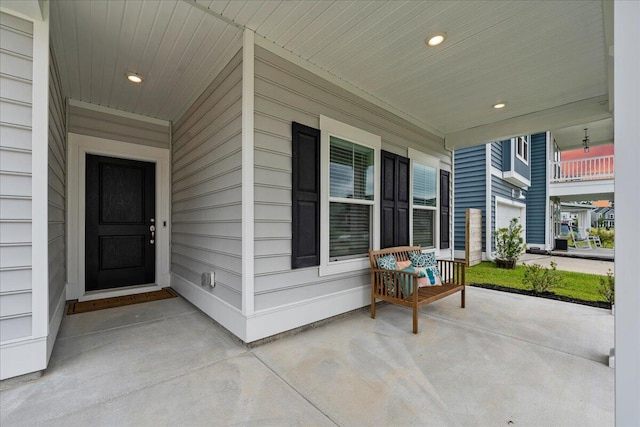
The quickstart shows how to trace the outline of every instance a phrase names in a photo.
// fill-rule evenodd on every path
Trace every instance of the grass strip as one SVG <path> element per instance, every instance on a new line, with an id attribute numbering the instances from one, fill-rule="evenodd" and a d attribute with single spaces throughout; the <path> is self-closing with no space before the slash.
<path id="1" fill-rule="evenodd" d="M 492 262 L 482 262 L 482 263 L 466 269 L 466 283 L 489 284 L 502 286 L 510 288 L 529 290 L 531 288 L 522 284 L 525 268 L 518 264 L 514 270 L 500 269 Z M 598 275 L 557 270 L 562 278 L 562 286 L 553 290 L 554 294 L 587 301 L 605 301 L 598 293 L 600 277 L 606 277 Z"/>

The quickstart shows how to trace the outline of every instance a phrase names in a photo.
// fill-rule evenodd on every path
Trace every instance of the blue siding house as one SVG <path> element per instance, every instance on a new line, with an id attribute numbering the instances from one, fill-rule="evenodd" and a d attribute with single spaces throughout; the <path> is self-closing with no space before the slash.
<path id="1" fill-rule="evenodd" d="M 525 228 L 525 239 L 528 246 L 534 246 L 551 250 L 549 211 L 549 203 L 547 166 L 549 133 L 531 134 L 456 151 L 454 157 L 455 213 L 454 248 L 456 258 L 463 258 L 465 247 L 465 213 L 467 208 L 476 208 L 482 211 L 483 230 L 482 235 L 483 258 L 490 259 L 495 247 L 493 234 L 497 228 L 506 227 L 512 218 L 518 218 Z"/>

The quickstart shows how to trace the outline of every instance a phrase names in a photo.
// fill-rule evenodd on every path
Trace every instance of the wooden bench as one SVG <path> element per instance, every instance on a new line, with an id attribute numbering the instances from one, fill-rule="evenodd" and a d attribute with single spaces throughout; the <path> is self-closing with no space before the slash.
<path id="1" fill-rule="evenodd" d="M 451 260 L 437 260 L 443 285 L 439 286 L 432 286 L 418 287 L 418 274 L 397 270 L 379 269 L 377 260 L 392 253 L 397 261 L 409 261 L 409 252 L 421 252 L 421 248 L 405 246 L 374 251 L 369 249 L 369 257 L 371 265 L 371 317 L 375 319 L 376 311 L 376 300 L 381 300 L 413 309 L 413 333 L 418 334 L 418 308 L 457 292 L 461 292 L 461 307 L 465 308 L 465 263 Z M 411 282 L 411 286 L 406 285 Z"/>

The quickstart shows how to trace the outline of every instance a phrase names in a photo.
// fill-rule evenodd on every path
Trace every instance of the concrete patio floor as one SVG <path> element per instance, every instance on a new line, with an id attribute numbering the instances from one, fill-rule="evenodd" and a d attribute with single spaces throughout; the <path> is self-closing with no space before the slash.
<path id="1" fill-rule="evenodd" d="M 446 298 L 420 310 L 420 334 L 411 334 L 411 311 L 391 305 L 380 305 L 375 321 L 364 311 L 249 349 L 182 298 L 141 304 L 65 317 L 49 367 L 41 378 L 11 386 L 0 392 L 0 424 L 4 427 L 25 425 L 104 426 L 310 425 L 533 426 L 609 426 L 614 424 L 614 371 L 607 366 L 607 356 L 613 344 L 613 318 L 607 310 L 476 288 L 467 288 L 467 309 L 459 309 L 459 297 Z"/>

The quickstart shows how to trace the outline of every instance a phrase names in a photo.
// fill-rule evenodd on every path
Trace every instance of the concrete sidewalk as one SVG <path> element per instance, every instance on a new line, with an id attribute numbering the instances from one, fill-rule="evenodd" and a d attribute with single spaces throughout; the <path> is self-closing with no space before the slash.
<path id="1" fill-rule="evenodd" d="M 606 275 L 608 270 L 614 271 L 614 267 L 615 263 L 610 261 L 594 260 L 580 258 L 576 258 L 524 253 L 518 261 L 518 264 L 526 263 L 529 264 L 538 264 L 548 268 L 552 261 L 556 263 L 558 270 L 601 275 Z"/>
<path id="2" fill-rule="evenodd" d="M 609 349 L 613 346 L 613 318 L 607 310 L 476 288 L 467 288 L 467 309 L 459 309 L 459 297 L 446 298 L 420 310 L 420 334 L 411 334 L 411 311 L 387 304 L 379 306 L 377 320 L 362 310 L 324 325 L 250 349 L 238 342 L 210 319 L 181 298 L 166 300 L 65 317 L 49 368 L 40 379 L 12 386 L 0 393 L 0 423 L 3 427 L 40 425 L 93 426 L 321 425 L 510 426 L 612 426 L 614 422 L 614 373 L 606 364 Z"/>

